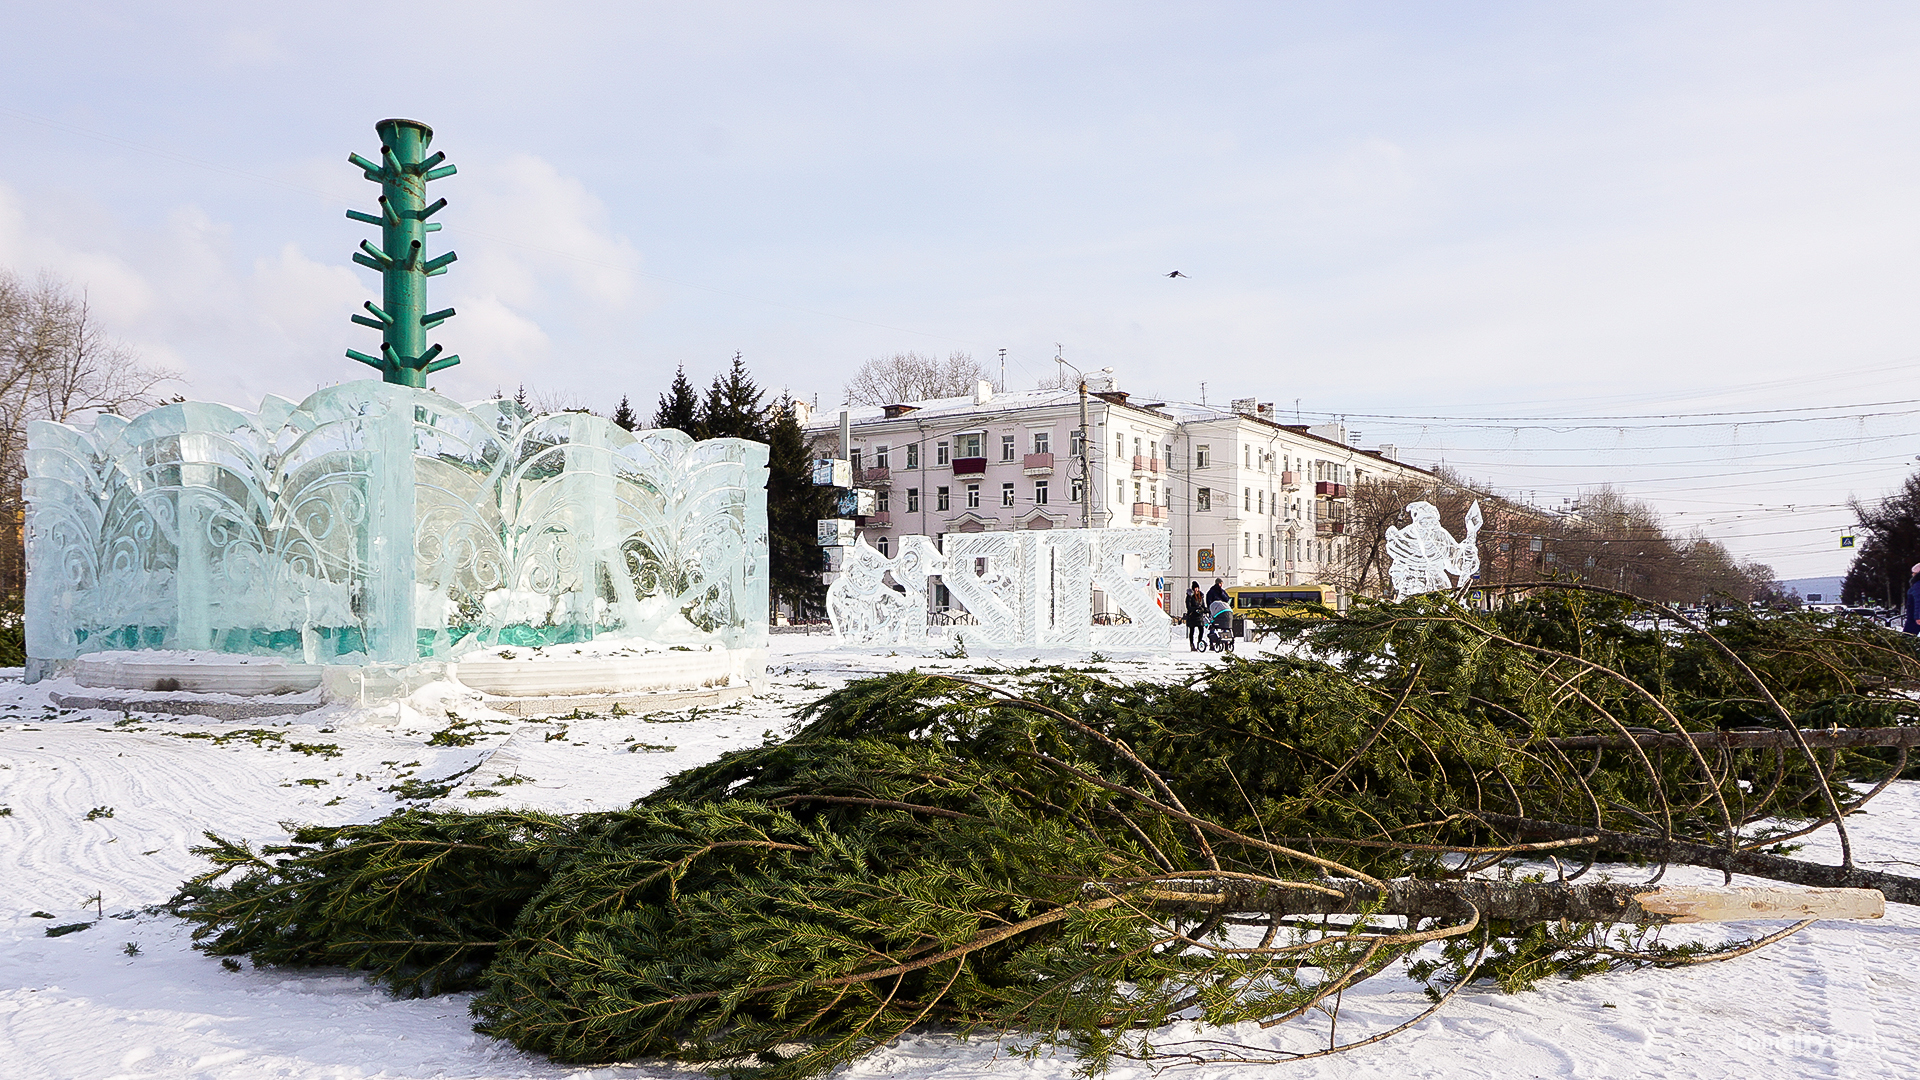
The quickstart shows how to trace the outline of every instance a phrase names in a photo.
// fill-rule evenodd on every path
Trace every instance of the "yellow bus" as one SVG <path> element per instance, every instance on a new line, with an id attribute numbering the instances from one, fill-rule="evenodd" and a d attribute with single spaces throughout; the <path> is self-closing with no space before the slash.
<path id="1" fill-rule="evenodd" d="M 1302 617 L 1321 616 L 1334 607 L 1335 597 L 1332 588 L 1314 585 L 1281 586 L 1266 585 L 1262 586 L 1236 586 L 1227 589 L 1230 607 L 1234 616 Z"/>

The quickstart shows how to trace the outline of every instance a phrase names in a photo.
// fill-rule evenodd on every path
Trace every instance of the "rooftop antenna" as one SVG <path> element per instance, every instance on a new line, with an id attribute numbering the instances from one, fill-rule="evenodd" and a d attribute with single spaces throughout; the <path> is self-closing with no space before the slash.
<path id="1" fill-rule="evenodd" d="M 432 128 L 408 119 L 386 119 L 375 125 L 382 144 L 378 163 L 351 152 L 347 160 L 362 170 L 366 179 L 381 184 L 378 215 L 348 209 L 349 219 L 382 227 L 380 246 L 363 240 L 352 261 L 380 272 L 383 282 L 382 304 L 364 303 L 368 315 L 352 314 L 352 322 L 382 331 L 382 341 L 378 358 L 349 348 L 345 355 L 379 370 L 386 383 L 425 388 L 427 374 L 458 364 L 458 355 L 440 357 L 441 345 L 426 346 L 425 335 L 455 314 L 453 307 L 425 313 L 425 279 L 443 274 L 457 256 L 453 251 L 428 259 L 423 237 L 442 228 L 428 219 L 448 204 L 444 198 L 426 206 L 426 183 L 457 173 L 441 151 L 425 156 L 432 139 Z"/>
<path id="2" fill-rule="evenodd" d="M 1007 351 L 1004 347 L 998 350 L 1000 363 L 1000 385 L 999 390 L 1004 393 L 1006 390 L 1006 355 Z"/>
<path id="3" fill-rule="evenodd" d="M 1207 383 L 1203 380 L 1200 384 L 1200 402 L 1203 408 L 1206 406 L 1206 391 Z"/>
<path id="4" fill-rule="evenodd" d="M 1296 417 L 1296 424 L 1301 423 L 1300 403 L 1301 399 L 1296 397 L 1295 401 Z"/>

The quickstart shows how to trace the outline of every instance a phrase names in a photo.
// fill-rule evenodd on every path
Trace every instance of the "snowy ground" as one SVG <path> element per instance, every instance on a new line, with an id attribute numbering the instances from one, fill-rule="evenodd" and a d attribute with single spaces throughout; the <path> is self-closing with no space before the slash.
<path id="1" fill-rule="evenodd" d="M 560 1066 L 470 1031 L 464 996 L 400 1001 L 346 972 L 233 971 L 190 949 L 181 922 L 145 912 L 204 866 L 187 851 L 205 829 L 262 842 L 286 836 L 281 823 L 369 821 L 398 805 L 388 787 L 460 777 L 435 806 L 571 811 L 620 807 L 681 768 L 781 733 L 794 707 L 855 676 L 910 667 L 977 672 L 994 661 L 872 655 L 826 648 L 821 637 L 775 637 L 770 696 L 694 713 L 545 722 L 491 718 L 442 684 L 382 710 L 329 709 L 284 721 L 221 723 L 57 710 L 47 705 L 48 686 L 0 682 L 0 1078 L 279 1077 L 307 1080 L 368 1077 L 601 1078 L 689 1076 L 687 1069 L 659 1063 L 579 1068 Z M 1753 956 L 1701 967 L 1552 982 L 1524 995 L 1464 992 L 1425 1024 L 1376 1045 L 1329 1058 L 1286 1065 L 1175 1068 L 1173 1076 L 1399 1077 L 1916 1076 L 1912 1049 L 1920 1043 L 1920 909 L 1895 907 L 1878 923 L 1823 923 Z M 927 1036 L 905 1040 L 852 1066 L 843 1077 L 1071 1077 L 1071 1058 L 1009 1059 L 992 1043 Z M 1870 865 L 1911 874 L 1920 863 L 1920 784 L 1898 783 L 1853 823 L 1856 849 Z M 1402 1021 L 1425 1006 L 1417 986 L 1383 976 L 1346 995 L 1338 1035 L 1345 1042 Z M 1308 1051 L 1328 1036 L 1321 1026 L 1163 1033 L 1161 1045 L 1189 1036 Z M 1132 674 L 1167 677 L 1212 660 L 1180 648 L 1164 656 L 1108 664 Z M 1675 868 L 1667 880 L 1716 882 L 1718 874 Z M 82 921 L 90 928 L 50 939 L 47 928 Z M 1068 658 L 1019 654 L 1000 663 L 1063 662 Z M 1804 856 L 1836 860 L 1832 847 L 1815 840 Z M 1146 1076 L 1153 1070 L 1123 1062 L 1111 1076 Z"/>

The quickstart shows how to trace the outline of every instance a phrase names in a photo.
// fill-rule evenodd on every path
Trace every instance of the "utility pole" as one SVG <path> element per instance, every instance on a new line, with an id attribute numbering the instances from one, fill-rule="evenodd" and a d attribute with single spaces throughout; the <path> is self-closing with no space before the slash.
<path id="1" fill-rule="evenodd" d="M 380 370 L 385 382 L 424 389 L 427 374 L 458 364 L 458 355 L 440 357 L 441 345 L 426 346 L 425 335 L 456 313 L 453 307 L 425 313 L 426 278 L 443 274 L 457 256 L 451 251 L 431 259 L 426 257 L 424 235 L 441 230 L 441 224 L 426 220 L 448 204 L 444 198 L 426 206 L 426 183 L 455 174 L 457 168 L 444 162 L 444 152 L 424 157 L 433 137 L 431 127 L 411 119 L 385 119 L 375 126 L 382 143 L 379 163 L 353 153 L 347 159 L 369 179 L 382 185 L 378 215 L 348 209 L 346 217 L 382 228 L 380 247 L 363 240 L 352 261 L 380 272 L 383 279 L 382 304 L 364 303 L 368 315 L 353 314 L 352 322 L 382 331 L 379 357 L 348 349 L 346 356 Z"/>

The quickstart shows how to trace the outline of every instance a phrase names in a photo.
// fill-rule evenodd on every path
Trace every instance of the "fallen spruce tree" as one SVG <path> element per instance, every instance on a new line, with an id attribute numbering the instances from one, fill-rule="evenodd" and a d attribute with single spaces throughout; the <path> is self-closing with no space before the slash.
<path id="1" fill-rule="evenodd" d="M 474 990 L 478 1029 L 569 1063 L 668 1057 L 743 1076 L 813 1076 L 916 1028 L 1007 1036 L 1033 1050 L 1064 1044 L 1096 1071 L 1115 1054 L 1235 1061 L 1317 1056 L 1387 1036 L 1295 1054 L 1219 1041 L 1159 1046 L 1154 1034 L 1178 1017 L 1214 1025 L 1287 1023 L 1404 960 L 1435 1001 L 1410 1024 L 1477 978 L 1517 990 L 1550 974 L 1583 975 L 1623 964 L 1696 962 L 1740 954 L 1786 933 L 1714 947 L 1661 945 L 1632 930 L 1688 917 L 1655 885 L 1668 861 L 1883 891 L 1893 902 L 1920 902 L 1920 881 L 1858 869 L 1844 821 L 1905 768 L 1920 660 L 1899 635 L 1824 618 L 1735 612 L 1708 629 L 1598 590 L 1545 588 L 1492 615 L 1434 596 L 1274 627 L 1314 659 L 1235 660 L 1179 683 L 1128 682 L 1070 670 L 988 671 L 973 679 L 914 672 L 854 682 L 806 707 L 791 738 L 685 771 L 625 811 L 579 815 L 403 811 L 368 825 L 299 828 L 288 843 L 258 849 L 208 833 L 211 869 L 175 898 L 201 949 L 267 964 L 354 966 L 406 995 Z M 1827 825 L 1840 830 L 1846 855 L 1839 868 L 1793 859 L 1780 845 Z M 1583 880 L 1607 856 L 1645 863 L 1631 882 Z M 1785 734 L 1750 744 L 1720 736 L 1749 728 Z M 1830 911 L 1871 915 L 1855 893 Z M 1812 731 L 1855 733 L 1813 746 Z"/>

